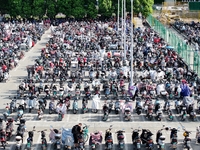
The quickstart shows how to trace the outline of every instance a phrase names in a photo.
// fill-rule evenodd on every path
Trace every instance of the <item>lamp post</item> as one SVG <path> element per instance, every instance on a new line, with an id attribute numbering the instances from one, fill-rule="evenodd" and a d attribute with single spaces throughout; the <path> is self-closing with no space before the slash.
<path id="1" fill-rule="evenodd" d="M 133 0 L 131 0 L 131 70 L 130 68 L 131 72 L 130 77 L 131 78 L 130 82 L 132 82 L 130 84 L 132 87 L 133 83 L 133 19 L 132 21 L 133 17 Z"/>
<path id="2" fill-rule="evenodd" d="M 120 3 L 119 5 L 119 0 L 118 1 L 118 12 L 117 25 L 117 34 L 119 34 L 119 7 Z"/>
<path id="3" fill-rule="evenodd" d="M 96 0 L 96 6 L 97 12 L 98 14 L 99 6 L 98 0 Z"/>
<path id="4" fill-rule="evenodd" d="M 126 0 L 124 0 L 124 61 L 126 61 Z"/>
<path id="5" fill-rule="evenodd" d="M 58 10 L 57 12 L 58 7 L 57 6 L 57 1 L 59 0 L 55 0 L 55 12 L 57 16 Z"/>
<path id="6" fill-rule="evenodd" d="M 44 0 L 44 4 L 45 6 L 44 11 L 45 9 L 45 14 L 43 15 L 47 15 L 47 0 Z"/>
<path id="7" fill-rule="evenodd" d="M 122 1 L 122 5 L 121 18 L 121 37 L 122 35 L 121 40 L 121 47 L 123 47 L 123 30 L 124 32 L 123 27 L 123 22 L 124 24 L 123 17 L 123 0 Z"/>

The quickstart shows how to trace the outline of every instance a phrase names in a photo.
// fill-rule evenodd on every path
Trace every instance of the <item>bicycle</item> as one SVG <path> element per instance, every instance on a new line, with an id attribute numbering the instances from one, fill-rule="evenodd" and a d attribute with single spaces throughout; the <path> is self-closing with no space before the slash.
<path id="1" fill-rule="evenodd" d="M 88 141 L 89 137 L 88 133 L 89 131 L 88 130 L 89 126 L 85 124 L 84 123 L 83 129 L 83 133 L 84 143 L 86 143 Z"/>

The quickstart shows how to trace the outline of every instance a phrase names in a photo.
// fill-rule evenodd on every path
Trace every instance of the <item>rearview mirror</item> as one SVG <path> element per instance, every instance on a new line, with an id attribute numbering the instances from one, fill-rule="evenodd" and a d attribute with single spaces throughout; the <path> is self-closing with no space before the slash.
<path id="1" fill-rule="evenodd" d="M 165 130 L 168 131 L 169 129 L 170 128 L 166 127 Z"/>

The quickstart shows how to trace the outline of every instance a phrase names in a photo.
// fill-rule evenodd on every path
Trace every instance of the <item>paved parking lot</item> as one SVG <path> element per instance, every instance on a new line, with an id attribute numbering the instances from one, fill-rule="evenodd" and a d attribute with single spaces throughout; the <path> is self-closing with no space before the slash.
<path id="1" fill-rule="evenodd" d="M 113 125 L 113 134 L 115 147 L 112 149 L 117 149 L 117 141 L 116 136 L 114 132 L 121 129 L 125 129 L 125 136 L 126 150 L 133 149 L 131 136 L 132 132 L 132 128 L 145 128 L 149 129 L 154 133 L 153 137 L 155 141 L 156 132 L 164 125 L 171 127 L 182 127 L 184 126 L 187 130 L 192 131 L 191 137 L 192 139 L 192 146 L 194 150 L 198 150 L 200 146 L 195 144 L 195 140 L 196 128 L 199 124 L 200 116 L 197 117 L 197 122 L 193 122 L 188 117 L 185 122 L 181 122 L 179 116 L 173 110 L 173 115 L 175 116 L 173 121 L 167 121 L 167 116 L 164 112 L 163 120 L 159 122 L 155 118 L 151 121 L 149 121 L 145 118 L 145 114 L 143 112 L 139 117 L 134 111 L 132 114 L 132 120 L 128 122 L 124 121 L 123 114 L 115 114 L 114 111 L 109 115 L 109 118 L 105 123 L 102 119 L 103 114 L 100 110 L 98 113 L 87 112 L 89 113 L 82 114 L 80 109 L 82 108 L 81 101 L 79 101 L 79 110 L 78 114 L 73 114 L 70 109 L 67 114 L 65 114 L 63 121 L 57 121 L 58 115 L 56 114 L 49 114 L 46 110 L 42 120 L 37 120 L 37 115 L 36 110 L 31 113 L 25 112 L 24 118 L 26 121 L 27 130 L 31 130 L 33 126 L 36 126 L 36 131 L 40 131 L 47 128 L 46 134 L 48 139 L 49 131 L 51 125 L 55 128 L 60 129 L 61 127 L 68 128 L 72 128 L 76 124 L 80 122 L 85 124 L 90 125 L 89 132 L 92 132 L 98 130 L 105 132 L 106 129 L 111 125 Z M 10 72 L 10 80 L 6 83 L 0 83 L 0 98 L 1 96 L 0 105 L 0 113 L 4 113 L 5 104 L 10 102 L 9 95 L 15 95 L 18 88 L 20 82 L 20 78 L 27 76 L 26 67 L 28 65 L 34 64 L 34 60 L 40 55 L 41 48 L 45 46 L 45 44 L 50 36 L 50 31 L 48 30 L 44 36 L 43 34 L 42 40 L 32 49 L 26 54 L 26 57 L 21 60 L 18 67 Z M 34 132 L 34 138 L 33 142 L 34 144 L 33 149 L 38 150 L 40 149 L 41 138 L 39 132 Z M 179 133 L 178 131 L 179 146 L 178 149 L 181 150 L 184 148 L 182 143 L 183 139 L 183 131 L 181 128 Z M 8 143 L 7 149 L 14 149 L 15 145 L 15 139 L 14 135 Z M 170 149 L 168 144 L 170 140 L 169 141 L 170 132 L 164 131 L 163 133 L 166 137 L 166 150 Z M 26 132 L 24 139 L 27 139 L 28 134 Z M 91 107 L 91 101 L 89 101 L 89 107 Z M 133 102 L 133 108 L 135 108 L 135 102 Z M 14 112 L 11 116 L 17 116 Z M 104 105 L 104 100 L 102 100 L 101 104 Z M 85 149 L 89 149 L 88 145 Z M 103 146 L 99 148 L 103 150 Z M 50 143 L 48 148 L 50 150 Z"/>

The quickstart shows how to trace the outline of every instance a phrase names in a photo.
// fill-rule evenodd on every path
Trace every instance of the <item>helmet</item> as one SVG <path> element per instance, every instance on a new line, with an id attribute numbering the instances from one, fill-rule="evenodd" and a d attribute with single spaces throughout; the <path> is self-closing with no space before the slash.
<path id="1" fill-rule="evenodd" d="M 188 135 L 185 131 L 183 134 L 184 138 L 185 137 Z"/>

